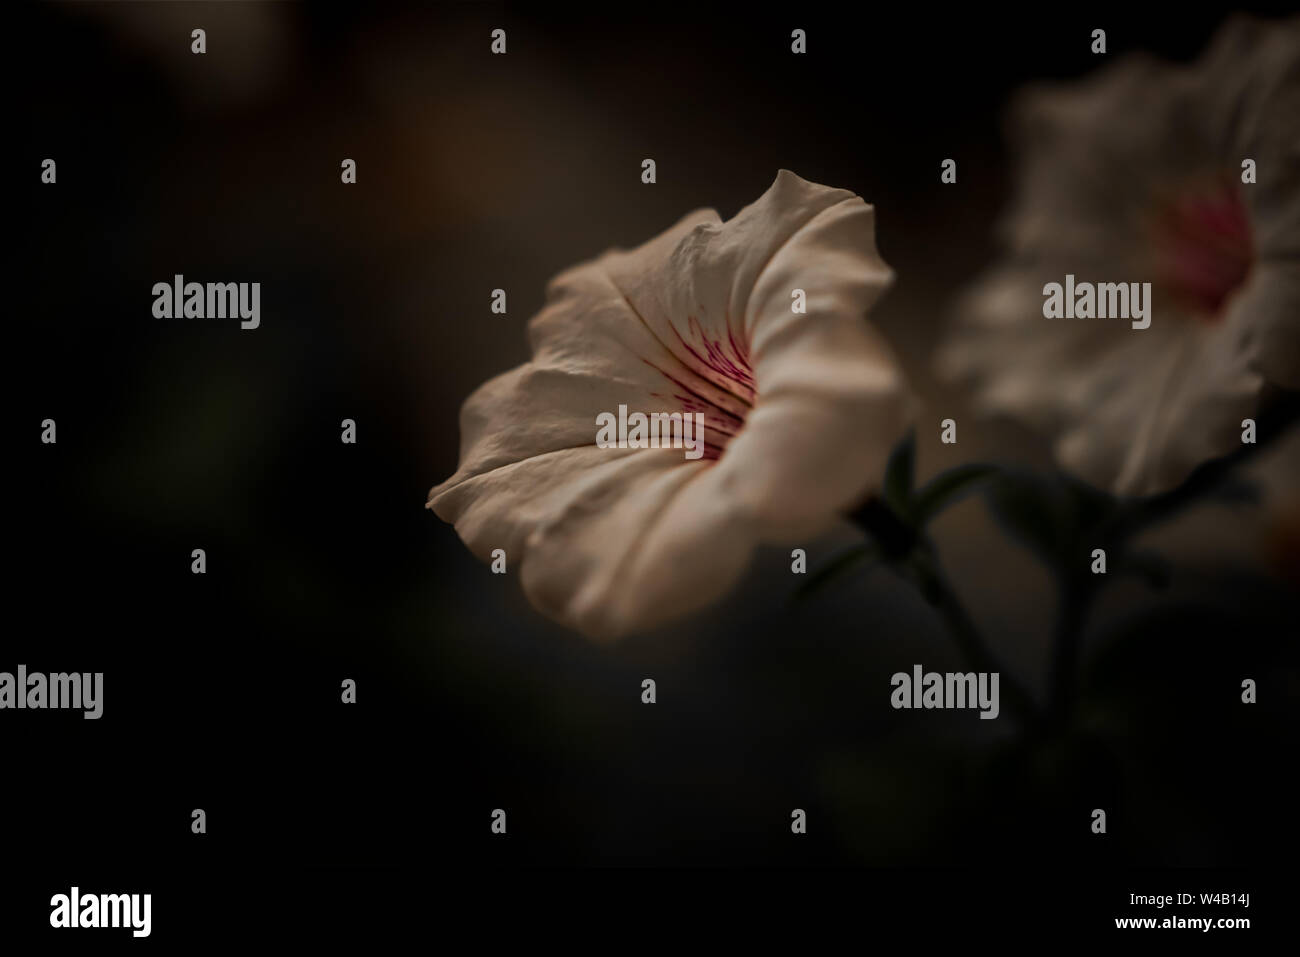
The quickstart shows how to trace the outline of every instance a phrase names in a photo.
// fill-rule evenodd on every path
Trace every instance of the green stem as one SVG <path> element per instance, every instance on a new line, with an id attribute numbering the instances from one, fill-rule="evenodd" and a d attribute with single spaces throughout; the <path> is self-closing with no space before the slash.
<path id="1" fill-rule="evenodd" d="M 936 609 L 966 661 L 977 670 L 999 674 L 1000 694 L 1023 727 L 1035 727 L 1039 721 L 1038 707 L 1031 697 L 991 651 L 945 575 L 933 544 L 900 518 L 882 501 L 872 498 L 851 517 L 879 547 L 883 555 L 911 574 L 928 603 Z"/>
<path id="2" fill-rule="evenodd" d="M 1102 544 L 1116 566 L 1122 560 L 1132 541 L 1148 528 L 1176 517 L 1218 491 L 1243 466 L 1269 447 L 1300 420 L 1300 393 L 1288 392 L 1279 395 L 1258 421 L 1259 442 L 1244 445 L 1233 453 L 1204 464 L 1177 487 L 1159 495 L 1126 501 L 1086 537 Z M 1077 675 L 1083 631 L 1092 605 L 1105 583 L 1105 579 L 1080 574 L 1075 566 L 1058 564 L 1056 570 L 1060 584 L 1052 650 L 1048 715 L 1055 727 L 1066 727 L 1072 719 L 1078 694 Z"/>
<path id="3" fill-rule="evenodd" d="M 922 593 L 943 619 L 951 636 L 967 661 L 978 671 L 998 673 L 1002 697 L 1023 727 L 1034 727 L 1039 721 L 1038 707 L 1026 690 L 1004 666 L 989 647 L 941 568 L 932 545 L 927 541 L 919 549 L 909 564 L 921 587 Z"/>
<path id="4" fill-rule="evenodd" d="M 1097 590 L 1091 582 L 1085 581 L 1075 574 L 1063 573 L 1054 631 L 1050 676 L 1049 718 L 1056 727 L 1065 727 L 1072 717 L 1077 693 L 1077 671 L 1083 630 L 1087 614 Z"/>
<path id="5" fill-rule="evenodd" d="M 1206 494 L 1216 490 L 1245 464 L 1256 458 L 1300 422 L 1300 391 L 1285 391 L 1276 397 L 1266 412 L 1260 414 L 1257 424 L 1258 442 L 1243 445 L 1231 454 L 1211 461 L 1201 466 L 1177 487 L 1161 494 L 1128 502 L 1119 511 L 1112 531 L 1121 541 L 1131 539 L 1150 526 L 1170 519 L 1203 500 Z"/>

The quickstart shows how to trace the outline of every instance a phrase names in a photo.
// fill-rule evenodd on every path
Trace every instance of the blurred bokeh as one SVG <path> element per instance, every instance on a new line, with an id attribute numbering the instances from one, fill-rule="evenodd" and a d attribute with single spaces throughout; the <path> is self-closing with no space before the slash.
<path id="1" fill-rule="evenodd" d="M 1168 591 L 1116 583 L 1087 625 L 1085 652 L 1097 690 L 1086 735 L 1040 747 L 970 712 L 893 712 L 888 677 L 915 664 L 950 671 L 962 664 L 929 607 L 887 570 L 865 571 L 797 604 L 787 550 L 765 550 L 733 596 L 699 618 L 605 649 L 547 622 L 524 601 L 515 576 L 492 576 L 424 506 L 427 489 L 456 469 L 459 403 L 483 380 L 528 359 L 525 327 L 555 272 L 613 246 L 634 246 L 701 205 L 730 216 L 765 190 L 781 167 L 875 203 L 879 246 L 899 278 L 873 317 L 895 344 L 922 400 L 919 475 L 983 458 L 1048 468 L 1045 443 L 1012 425 L 975 423 L 960 395 L 935 383 L 929 361 L 954 293 L 996 255 L 992 225 L 1010 190 L 999 111 L 1021 83 L 1091 72 L 1090 29 L 1107 27 L 1112 57 L 1134 49 L 1189 61 L 1227 13 L 1200 6 L 1170 15 L 1076 4 L 1046 6 L 1014 24 L 982 7 L 940 15 L 926 8 L 787 9 L 664 7 L 591 16 L 488 5 L 46 4 L 13 11 L 26 83 L 17 91 L 10 177 L 19 198 L 11 361 L 18 452 L 13 625 L 1 667 L 106 672 L 106 719 L 20 713 L 5 722 L 5 751 L 29 771 L 15 801 L 30 840 L 193 860 L 189 809 L 208 810 L 208 858 L 321 863 L 958 863 L 998 859 L 1161 864 L 1247 864 L 1277 852 L 1285 767 L 1293 761 L 1297 615 L 1296 447 L 1258 463 L 1267 492 L 1259 505 L 1200 508 L 1153 537 L 1175 566 Z M 1044 689 L 1055 595 L 1047 573 L 970 499 L 943 516 L 935 528 L 946 566 L 999 655 L 1038 694 Z M 263 325 L 152 319 L 150 286 L 177 273 L 199 281 L 261 281 Z M 855 538 L 848 529 L 806 547 L 815 565 Z M 1089 840 L 1091 808 L 1112 808 L 1107 841 Z M 35 445 L 36 422 L 57 419 L 58 446 Z M 508 810 L 509 840 L 490 838 L 489 811 Z M 940 446 L 938 421 L 959 419 L 959 444 Z M 789 813 L 808 809 L 809 835 L 791 840 Z M 1239 704 L 1242 677 L 1260 681 L 1259 705 Z M 358 680 L 357 707 L 339 705 L 341 679 Z M 789 55 L 792 28 L 807 29 L 809 55 Z M 43 158 L 58 160 L 57 187 L 37 182 Z M 207 549 L 208 575 L 190 575 L 190 549 Z M 494 27 L 508 30 L 508 55 L 488 53 Z M 357 420 L 358 445 L 339 443 L 340 419 Z M 358 185 L 339 184 L 342 158 L 357 160 Z M 509 291 L 508 316 L 488 311 L 495 287 Z M 640 704 L 642 678 L 658 681 L 658 704 Z M 941 185 L 939 163 L 958 159 L 958 183 Z M 207 29 L 207 54 L 190 54 L 192 28 Z M 642 158 L 657 160 L 658 183 L 640 184 Z M 72 783 L 96 781 L 92 808 Z"/>

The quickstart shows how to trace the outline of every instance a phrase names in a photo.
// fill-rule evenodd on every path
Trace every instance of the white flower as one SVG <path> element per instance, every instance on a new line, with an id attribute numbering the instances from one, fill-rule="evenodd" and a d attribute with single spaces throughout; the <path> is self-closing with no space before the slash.
<path id="1" fill-rule="evenodd" d="M 1300 388 L 1300 19 L 1271 23 L 1236 17 L 1223 27 L 1203 58 L 1192 67 L 1172 67 L 1142 56 L 1128 56 L 1081 82 L 1031 90 L 1020 99 L 1012 116 L 1013 141 L 1021 159 L 1016 200 L 1004 225 L 1007 255 L 960 303 L 956 328 L 939 357 L 940 374 L 973 385 L 979 410 L 1016 417 L 1052 436 L 1062 466 L 1120 494 L 1150 494 L 1169 489 L 1202 463 L 1240 448 L 1243 418 L 1256 416 L 1271 390 Z M 1069 275 L 1094 282 L 1152 282 L 1151 326 L 1139 331 L 1122 321 L 1043 318 L 1044 286 Z M 1243 183 L 1243 162 L 1254 161 L 1257 182 Z"/>
<path id="2" fill-rule="evenodd" d="M 757 543 L 805 544 L 879 485 L 887 455 L 906 427 L 904 382 L 887 344 L 863 318 L 893 277 L 875 249 L 873 208 L 848 191 L 822 187 L 783 170 L 767 193 L 724 224 L 713 210 L 699 210 L 634 251 L 614 251 L 563 272 L 549 284 L 547 305 L 529 324 L 533 360 L 482 385 L 463 405 L 460 469 L 430 492 L 428 506 L 453 525 L 467 546 L 484 561 L 500 547 L 533 604 L 546 614 L 593 637 L 612 638 L 684 615 L 717 598 L 740 577 Z M 692 462 L 681 450 L 598 448 L 596 417 L 622 404 L 633 410 L 703 412 L 708 454 Z M 806 293 L 806 314 L 793 311 L 795 289 Z"/>

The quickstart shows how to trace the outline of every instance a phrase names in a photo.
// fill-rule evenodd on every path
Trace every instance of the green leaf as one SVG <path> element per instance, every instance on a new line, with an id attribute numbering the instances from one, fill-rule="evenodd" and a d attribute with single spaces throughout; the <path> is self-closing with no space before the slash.
<path id="1" fill-rule="evenodd" d="M 893 450 L 888 461 L 883 484 L 883 497 L 898 516 L 905 519 L 909 517 L 909 506 L 914 478 L 915 446 L 915 430 L 910 430 Z"/>
<path id="2" fill-rule="evenodd" d="M 891 506 L 880 497 L 871 497 L 858 509 L 847 517 L 867 534 L 869 543 L 876 547 L 881 558 L 890 561 L 902 559 L 914 550 L 918 542 L 917 530 Z"/>
<path id="3" fill-rule="evenodd" d="M 1076 528 L 1093 530 L 1106 527 L 1114 520 L 1121 503 L 1114 495 L 1067 474 L 1059 476 L 1067 496 L 1066 503 L 1070 511 L 1071 520 Z"/>
<path id="4" fill-rule="evenodd" d="M 1223 505 L 1256 505 L 1263 499 L 1263 492 L 1258 482 L 1246 476 L 1238 475 L 1228 475 L 1218 487 L 1209 493 L 1208 499 L 1212 502 Z"/>
<path id="5" fill-rule="evenodd" d="M 1115 548 L 1120 544 L 1115 537 L 1119 504 L 1113 496 L 1065 474 L 1038 475 L 1026 472 L 1007 470 L 988 486 L 988 504 L 993 515 L 1010 536 L 1034 552 L 1051 567 L 1068 576 L 1086 566 L 1086 557 L 1094 547 Z"/>
<path id="6" fill-rule="evenodd" d="M 1172 573 L 1169 562 L 1162 556 L 1150 550 L 1135 550 L 1122 553 L 1114 570 L 1116 575 L 1132 575 L 1143 580 L 1154 589 L 1165 589 L 1170 584 Z"/>
<path id="7" fill-rule="evenodd" d="M 1061 486 L 1043 477 L 1029 473 L 1006 471 L 988 487 L 987 501 L 994 518 L 1014 540 L 1027 547 L 1052 567 L 1059 565 L 1067 550 L 1070 536 L 1068 509 Z"/>
<path id="8" fill-rule="evenodd" d="M 968 464 L 958 466 L 941 473 L 925 485 L 914 497 L 911 504 L 911 516 L 917 528 L 924 527 L 935 515 L 970 491 L 978 484 L 998 472 L 997 466 L 981 464 Z"/>
<path id="9" fill-rule="evenodd" d="M 804 600 L 859 564 L 877 558 L 879 551 L 872 543 L 853 546 L 841 553 L 809 576 L 807 580 L 800 585 L 795 594 L 796 600 Z"/>

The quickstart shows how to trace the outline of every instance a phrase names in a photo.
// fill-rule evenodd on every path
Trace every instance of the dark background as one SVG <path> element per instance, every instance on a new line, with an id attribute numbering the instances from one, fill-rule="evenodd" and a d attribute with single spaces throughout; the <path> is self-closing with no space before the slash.
<path id="1" fill-rule="evenodd" d="M 1089 31 L 1106 28 L 1111 57 L 1139 48 L 1184 61 L 1201 49 L 1227 11 L 1201 6 L 1170 14 L 1066 3 L 1019 11 L 880 4 L 760 12 L 753 6 L 537 11 L 491 6 L 52 4 L 10 11 L 8 185 L 18 217 L 10 260 L 6 392 L 10 423 L 9 610 L 0 671 L 104 671 L 104 718 L 28 710 L 0 715 L 7 849 L 92 867 L 127 859 L 145 871 L 176 866 L 584 864 L 1269 864 L 1294 841 L 1295 584 L 1267 566 L 1265 512 L 1203 515 L 1165 543 L 1177 562 L 1173 588 L 1157 602 L 1137 585 L 1116 587 L 1089 630 L 1089 659 L 1105 662 L 1093 734 L 1029 754 L 1009 721 L 978 721 L 973 712 L 893 712 L 888 677 L 917 663 L 942 671 L 960 664 L 939 624 L 911 589 L 884 571 L 861 574 L 807 604 L 793 604 L 788 549 L 763 551 L 737 593 L 699 618 L 605 649 L 545 621 L 524 601 L 515 576 L 492 576 L 424 506 L 426 490 L 456 469 L 459 403 L 484 379 L 528 359 L 525 326 L 553 273 L 615 245 L 637 245 L 700 205 L 729 216 L 762 193 L 782 167 L 876 203 L 879 247 L 899 279 L 873 317 L 896 344 L 933 420 L 965 411 L 960 397 L 934 384 L 928 360 L 953 293 L 995 255 L 991 225 L 1010 188 L 999 110 L 1021 83 L 1090 72 Z M 1045 573 L 970 501 L 940 520 L 938 538 L 954 579 L 1010 668 L 1041 690 L 1054 595 Z M 263 325 L 152 318 L 152 285 L 177 273 L 197 281 L 261 281 Z M 954 449 L 921 429 L 921 475 L 988 455 L 1046 467 L 1045 444 L 1011 426 L 970 427 Z M 1109 808 L 1107 837 L 1088 833 L 1091 808 Z M 1260 705 L 1239 705 L 1244 676 L 1260 681 Z M 807 546 L 814 565 L 853 533 Z M 489 313 L 492 288 L 508 289 L 509 315 Z M 507 29 L 509 54 L 489 54 L 489 31 Z M 39 421 L 57 419 L 58 445 L 39 444 Z M 490 835 L 489 813 L 507 809 L 509 835 Z M 793 807 L 809 811 L 808 835 L 790 835 Z M 808 55 L 788 52 L 793 27 L 808 30 Z M 958 159 L 958 185 L 939 184 L 943 158 Z M 340 444 L 340 419 L 358 421 L 358 445 Z M 57 186 L 39 184 L 43 158 L 58 160 Z M 657 679 L 659 704 L 640 704 L 642 678 Z M 358 161 L 358 185 L 339 183 L 342 158 Z M 207 549 L 208 574 L 190 574 L 191 549 Z M 342 679 L 358 681 L 358 705 L 339 703 Z M 658 161 L 658 184 L 640 184 L 642 158 Z M 207 55 L 190 54 L 192 28 L 207 29 Z M 207 810 L 208 834 L 190 834 L 191 809 Z"/>

